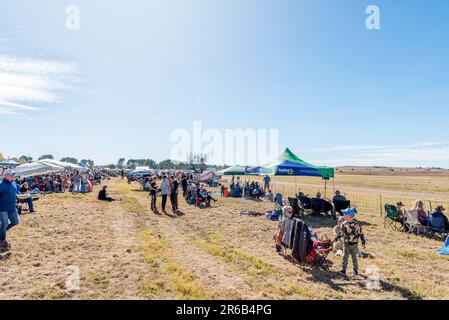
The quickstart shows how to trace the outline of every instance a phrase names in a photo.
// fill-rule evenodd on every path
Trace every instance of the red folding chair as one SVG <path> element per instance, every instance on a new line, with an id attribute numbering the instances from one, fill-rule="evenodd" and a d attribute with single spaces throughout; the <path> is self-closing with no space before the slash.
<path id="1" fill-rule="evenodd" d="M 327 257 L 332 250 L 333 249 L 331 241 L 314 241 L 312 250 L 307 257 L 307 263 L 312 265 L 307 269 L 307 272 L 311 270 L 314 266 L 322 269 L 328 272 L 330 271 L 329 266 L 327 262 Z"/>

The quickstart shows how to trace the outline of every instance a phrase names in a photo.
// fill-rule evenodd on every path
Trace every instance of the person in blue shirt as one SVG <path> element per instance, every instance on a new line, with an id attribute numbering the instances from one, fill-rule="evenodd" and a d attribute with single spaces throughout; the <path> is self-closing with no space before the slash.
<path id="1" fill-rule="evenodd" d="M 447 217 L 445 216 L 443 212 L 446 209 L 442 206 L 438 206 L 435 210 L 435 212 L 431 213 L 429 217 L 431 227 L 435 229 L 442 230 L 449 230 L 449 221 Z"/>
<path id="2" fill-rule="evenodd" d="M 0 249 L 5 250 L 9 249 L 10 247 L 9 243 L 6 240 L 6 235 L 9 230 L 15 226 L 19 224 L 19 220 L 16 205 L 16 201 L 17 189 L 14 181 L 14 177 L 15 173 L 12 169 L 9 169 L 4 172 L 4 177 L 0 185 Z"/>
<path id="3" fill-rule="evenodd" d="M 267 175 L 265 175 L 263 179 L 264 183 L 264 192 L 268 192 L 266 191 L 270 190 L 270 182 L 271 180 L 269 176 Z"/>

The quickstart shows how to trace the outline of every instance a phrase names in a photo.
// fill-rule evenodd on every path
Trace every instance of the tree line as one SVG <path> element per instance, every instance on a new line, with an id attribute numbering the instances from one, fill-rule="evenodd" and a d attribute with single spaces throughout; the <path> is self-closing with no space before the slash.
<path id="1" fill-rule="evenodd" d="M 193 169 L 192 164 L 185 162 L 178 162 L 168 159 L 158 162 L 152 159 L 131 159 L 119 158 L 116 164 L 109 164 L 102 167 L 113 169 L 123 169 L 121 168 L 134 169 L 139 166 L 143 167 L 147 167 L 153 169 L 160 169 L 165 170 L 169 169 L 182 170 L 188 170 Z M 77 158 L 68 156 L 60 159 L 59 161 L 73 164 L 88 167 L 93 167 L 95 164 L 93 160 L 88 159 L 84 159 L 78 160 Z M 22 163 L 29 163 L 33 161 L 33 157 L 25 155 L 22 155 L 16 160 Z M 51 154 L 44 154 L 37 158 L 38 161 L 43 160 L 55 160 L 54 156 Z M 0 161 L 3 157 L 0 152 Z"/>

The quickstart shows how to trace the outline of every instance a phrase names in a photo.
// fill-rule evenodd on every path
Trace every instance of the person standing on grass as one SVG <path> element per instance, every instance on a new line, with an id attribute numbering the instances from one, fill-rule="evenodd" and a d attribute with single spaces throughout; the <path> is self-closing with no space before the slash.
<path id="1" fill-rule="evenodd" d="M 151 209 L 154 213 L 157 213 L 158 212 L 156 203 L 157 197 L 157 193 L 158 189 L 156 181 L 156 177 L 152 177 L 151 179 L 150 177 L 150 184 L 149 189 L 150 193 Z"/>
<path id="2" fill-rule="evenodd" d="M 266 193 L 269 189 L 270 191 L 270 186 L 271 178 L 267 175 L 265 175 L 263 179 L 264 183 L 264 193 Z"/>
<path id="3" fill-rule="evenodd" d="M 160 187 L 161 188 L 162 202 L 162 212 L 165 214 L 167 214 L 166 209 L 166 205 L 168 196 L 170 193 L 170 184 L 166 177 L 167 176 L 163 176 Z"/>
<path id="4" fill-rule="evenodd" d="M 339 273 L 345 277 L 348 263 L 349 257 L 351 255 L 353 266 L 353 271 L 352 275 L 357 277 L 358 273 L 358 243 L 360 238 L 362 244 L 362 248 L 365 249 L 366 242 L 360 222 L 355 219 L 356 211 L 351 208 L 346 210 L 342 211 L 344 220 L 341 225 L 340 229 L 335 240 L 336 241 L 343 240 L 343 250 L 342 269 Z"/>
<path id="5" fill-rule="evenodd" d="M 81 179 L 81 193 L 83 194 L 87 193 L 88 181 L 89 177 L 87 173 L 88 172 L 86 172 L 82 174 Z"/>
<path id="6" fill-rule="evenodd" d="M 8 250 L 10 247 L 9 243 L 6 240 L 7 231 L 19 224 L 19 220 L 16 205 L 16 200 L 17 188 L 14 181 L 15 172 L 11 169 L 7 169 L 4 173 L 4 177 L 0 185 L 0 250 Z"/>
<path id="7" fill-rule="evenodd" d="M 73 182 L 72 193 L 76 194 L 80 192 L 81 186 L 81 176 L 79 172 L 77 171 L 76 171 L 72 178 Z"/>
<path id="8" fill-rule="evenodd" d="M 170 179 L 170 199 L 173 212 L 176 213 L 178 210 L 178 190 L 179 184 L 176 178 L 176 177 L 171 176 Z"/>

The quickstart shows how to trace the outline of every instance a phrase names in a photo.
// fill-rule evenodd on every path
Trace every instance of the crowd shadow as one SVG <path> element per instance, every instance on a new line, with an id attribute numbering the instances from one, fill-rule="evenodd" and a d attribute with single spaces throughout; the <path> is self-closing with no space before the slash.
<path id="1" fill-rule="evenodd" d="M 307 215 L 299 219 L 303 220 L 306 224 L 307 224 L 314 227 L 312 228 L 332 228 L 337 224 L 337 220 L 331 217 L 321 216 L 317 216 Z"/>
<path id="2" fill-rule="evenodd" d="M 367 288 L 367 282 L 370 281 L 368 276 L 361 274 L 354 277 L 344 276 L 337 272 L 336 271 L 327 271 L 317 265 L 313 265 L 310 269 L 310 265 L 302 266 L 296 263 L 295 262 L 291 254 L 284 251 L 279 253 L 283 259 L 292 264 L 299 269 L 306 271 L 309 275 L 306 280 L 316 282 L 324 283 L 332 290 L 339 292 L 345 292 L 345 288 L 353 286 L 364 288 L 366 290 L 375 290 Z M 387 292 L 394 292 L 399 294 L 403 298 L 409 300 L 422 300 L 424 297 L 409 289 L 396 284 L 393 284 L 379 278 L 378 283 L 378 289 L 376 290 Z M 336 265 L 331 261 L 326 259 L 327 266 L 331 270 Z M 371 254 L 363 253 L 362 252 L 363 258 L 374 258 Z"/>

